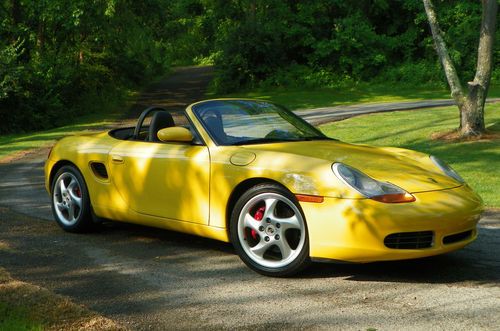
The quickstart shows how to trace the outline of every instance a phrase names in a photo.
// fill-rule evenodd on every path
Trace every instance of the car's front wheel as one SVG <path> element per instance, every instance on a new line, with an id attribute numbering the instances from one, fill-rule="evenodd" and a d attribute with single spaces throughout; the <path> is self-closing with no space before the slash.
<path id="1" fill-rule="evenodd" d="M 294 195 L 281 186 L 273 184 L 261 184 L 251 188 L 242 195 L 236 203 L 231 216 L 230 232 L 231 240 L 240 258 L 252 269 L 264 275 L 281 277 L 293 275 L 303 269 L 309 262 L 309 246 L 307 228 L 304 216 Z"/>
<path id="2" fill-rule="evenodd" d="M 71 165 L 67 165 L 60 168 L 56 173 L 52 182 L 51 188 L 52 210 L 55 218 L 60 227 L 69 232 L 84 232 L 90 230 L 94 224 L 92 221 L 91 213 L 90 200 L 87 187 L 83 177 L 77 168 Z"/>

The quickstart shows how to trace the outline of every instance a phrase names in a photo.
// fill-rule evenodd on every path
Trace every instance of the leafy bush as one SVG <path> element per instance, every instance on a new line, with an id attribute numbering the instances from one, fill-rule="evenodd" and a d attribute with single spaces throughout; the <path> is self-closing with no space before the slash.
<path id="1" fill-rule="evenodd" d="M 423 61 L 402 63 L 400 65 L 388 67 L 375 77 L 373 79 L 374 82 L 379 83 L 387 82 L 400 84 L 410 86 L 425 84 L 446 84 L 446 79 L 440 65 L 437 61 L 427 61 Z"/>
<path id="2" fill-rule="evenodd" d="M 260 83 L 260 87 L 274 86 L 293 87 L 332 87 L 330 88 L 346 86 L 352 84 L 353 80 L 350 76 L 338 74 L 332 68 L 325 68 L 315 69 L 303 65 L 293 64 L 287 67 L 281 68 Z"/>
<path id="3" fill-rule="evenodd" d="M 321 0 L 309 2 L 292 2 L 276 0 L 256 0 L 237 2 L 216 2 L 205 5 L 216 27 L 216 40 L 214 48 L 214 59 L 218 70 L 214 86 L 220 93 L 258 86 L 311 86 L 340 86 L 345 81 L 389 81 L 411 85 L 426 83 L 443 84 L 444 80 L 421 0 L 387 0 L 350 2 L 331 0 Z M 457 1 L 435 1 L 440 22 L 453 60 L 464 82 L 471 80 L 475 70 L 481 13 L 481 4 L 475 0 Z M 497 40 L 500 45 L 500 33 L 497 29 Z M 500 57 L 498 46 L 496 54 Z"/>
<path id="4" fill-rule="evenodd" d="M 64 124 L 79 115 L 95 111 L 123 96 L 123 88 L 139 85 L 167 70 L 169 62 L 165 55 L 167 49 L 162 41 L 166 34 L 161 25 L 163 21 L 162 12 L 169 4 L 160 0 L 144 4 L 126 0 L 105 1 L 65 0 L 38 1 L 30 0 L 22 1 L 14 0 L 6 3 L 0 15 L 0 134 L 4 133 L 43 129 Z"/>

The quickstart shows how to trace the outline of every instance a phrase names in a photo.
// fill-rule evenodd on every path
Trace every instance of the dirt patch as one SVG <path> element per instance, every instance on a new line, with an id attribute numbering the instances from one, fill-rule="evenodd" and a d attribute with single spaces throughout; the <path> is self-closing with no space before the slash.
<path id="1" fill-rule="evenodd" d="M 85 329 L 100 330 L 124 330 L 126 329 L 115 322 L 92 311 L 83 306 L 73 303 L 69 298 L 55 294 L 44 288 L 13 279 L 10 276 L 4 269 L 0 268 L 0 302 L 13 310 L 27 312 L 29 320 L 43 325 L 48 330 L 81 330 Z"/>
<path id="2" fill-rule="evenodd" d="M 431 135 L 431 139 L 436 141 L 441 141 L 449 143 L 464 142 L 483 142 L 500 141 L 500 132 L 494 131 L 488 131 L 485 133 L 477 136 L 473 136 L 463 137 L 457 129 L 452 131 L 444 132 L 436 132 Z"/>
<path id="3" fill-rule="evenodd" d="M 2 158 L 0 158 L 0 164 L 4 164 L 11 163 L 27 158 L 34 158 L 40 155 L 44 155 L 47 156 L 51 148 L 51 146 L 56 142 L 55 141 L 48 143 L 48 145 L 43 147 L 42 147 L 25 150 L 19 151 L 8 155 Z"/>

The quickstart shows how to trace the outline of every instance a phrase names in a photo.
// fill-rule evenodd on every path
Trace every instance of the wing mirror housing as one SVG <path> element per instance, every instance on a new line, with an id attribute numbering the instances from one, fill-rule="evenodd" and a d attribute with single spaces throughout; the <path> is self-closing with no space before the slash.
<path id="1" fill-rule="evenodd" d="M 169 128 L 165 128 L 158 131 L 157 135 L 160 141 L 165 142 L 192 142 L 193 138 L 191 131 L 183 127 L 167 127 Z"/>

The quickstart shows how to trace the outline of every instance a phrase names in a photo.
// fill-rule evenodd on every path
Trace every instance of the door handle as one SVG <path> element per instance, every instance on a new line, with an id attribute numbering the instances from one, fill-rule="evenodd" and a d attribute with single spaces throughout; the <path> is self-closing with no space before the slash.
<path id="1" fill-rule="evenodd" d="M 113 155 L 112 158 L 112 162 L 117 164 L 121 164 L 124 163 L 124 159 L 120 156 L 116 155 Z"/>

